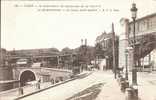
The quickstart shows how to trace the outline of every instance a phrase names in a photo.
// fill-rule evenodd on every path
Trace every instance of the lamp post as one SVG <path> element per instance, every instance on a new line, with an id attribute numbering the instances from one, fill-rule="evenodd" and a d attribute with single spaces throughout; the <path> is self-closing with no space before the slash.
<path id="1" fill-rule="evenodd" d="M 1 39 L 1 32 L 0 35 L 0 68 L 2 64 L 2 53 L 1 42 L 2 42 Z"/>
<path id="2" fill-rule="evenodd" d="M 135 38 L 135 23 L 137 15 L 137 10 L 135 2 L 134 4 L 133 2 L 131 10 L 132 14 L 133 24 L 134 25 L 133 28 L 133 60 L 132 73 L 132 85 L 137 85 L 137 76 L 136 63 L 136 54 L 135 56 L 136 53 L 135 48 L 136 50 L 135 43 L 136 43 Z"/>
<path id="3" fill-rule="evenodd" d="M 109 67 L 109 63 L 108 60 L 109 62 L 109 57 L 107 56 L 105 56 L 106 60 L 106 71 Z"/>
<path id="4" fill-rule="evenodd" d="M 126 59 L 125 65 L 126 69 L 125 76 L 126 80 L 128 80 L 128 67 L 127 69 L 128 65 L 128 50 L 126 48 L 125 53 L 125 61 Z"/>

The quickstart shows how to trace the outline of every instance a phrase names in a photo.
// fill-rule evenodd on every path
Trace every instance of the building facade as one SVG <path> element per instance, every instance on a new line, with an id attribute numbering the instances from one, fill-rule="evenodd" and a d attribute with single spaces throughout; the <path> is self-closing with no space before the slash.
<path id="1" fill-rule="evenodd" d="M 2 48 L 1 47 L 0 54 L 0 65 L 1 67 L 5 65 L 6 62 L 7 50 L 6 50 Z"/>
<path id="2" fill-rule="evenodd" d="M 96 57 L 98 60 L 98 62 L 100 69 L 104 70 L 105 69 L 112 69 L 113 67 L 113 38 L 112 40 L 113 34 L 111 33 L 107 33 L 105 32 L 103 33 L 96 38 L 96 42 L 95 46 L 96 50 Z M 116 63 L 116 67 L 118 67 L 118 61 L 117 63 L 118 59 L 118 38 L 119 37 L 115 36 L 115 51 Z"/>

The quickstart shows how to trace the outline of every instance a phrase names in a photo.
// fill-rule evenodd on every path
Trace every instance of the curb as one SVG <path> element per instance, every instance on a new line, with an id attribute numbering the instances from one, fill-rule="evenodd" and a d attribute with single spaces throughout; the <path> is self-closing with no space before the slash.
<path id="1" fill-rule="evenodd" d="M 57 84 L 52 85 L 43 89 L 41 89 L 31 93 L 30 93 L 20 96 L 14 99 L 14 100 L 19 100 L 25 97 L 29 96 L 60 85 L 72 81 L 72 80 L 75 80 L 79 78 L 78 76 L 81 76 L 81 75 L 78 75 L 75 77 L 59 83 L 56 83 Z M 87 75 L 86 76 L 88 76 L 93 73 L 92 72 L 89 73 L 87 73 Z M 83 75 L 83 74 L 82 75 Z"/>

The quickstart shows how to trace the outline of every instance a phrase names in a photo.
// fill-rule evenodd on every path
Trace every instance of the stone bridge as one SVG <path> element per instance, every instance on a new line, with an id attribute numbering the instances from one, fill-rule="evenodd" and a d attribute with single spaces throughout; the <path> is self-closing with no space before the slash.
<path id="1" fill-rule="evenodd" d="M 13 69 L 13 79 L 16 80 L 20 81 L 21 85 L 24 86 L 26 82 L 38 80 L 40 79 L 42 83 L 43 82 L 47 82 L 52 80 L 52 79 L 57 81 L 64 80 L 70 78 L 71 74 L 72 76 L 72 71 L 63 69 L 48 68 L 42 67 L 35 67 L 37 68 L 29 67 L 16 67 L 14 68 Z"/>

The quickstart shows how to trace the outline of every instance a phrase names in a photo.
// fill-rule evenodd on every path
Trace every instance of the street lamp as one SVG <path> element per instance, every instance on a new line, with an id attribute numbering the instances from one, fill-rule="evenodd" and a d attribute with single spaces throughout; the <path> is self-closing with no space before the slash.
<path id="1" fill-rule="evenodd" d="M 126 58 L 125 56 L 126 60 L 125 65 L 126 69 L 125 76 L 126 80 L 128 80 L 128 67 L 127 69 L 128 65 L 128 49 L 125 50 L 125 54 Z"/>
<path id="2" fill-rule="evenodd" d="M 136 58 L 135 60 L 136 56 L 135 53 L 136 55 L 135 47 L 136 49 L 135 45 L 136 41 L 135 40 L 135 23 L 137 15 L 137 10 L 135 2 L 134 4 L 133 2 L 131 10 L 132 14 L 133 24 L 134 24 L 133 29 L 133 39 L 134 37 L 133 44 L 133 60 L 132 73 L 132 85 L 137 85 L 137 76 L 136 63 Z"/>

